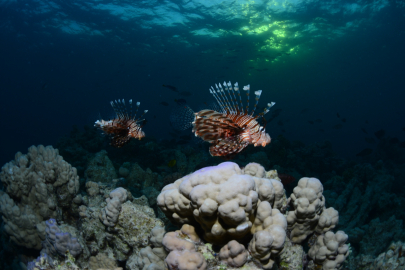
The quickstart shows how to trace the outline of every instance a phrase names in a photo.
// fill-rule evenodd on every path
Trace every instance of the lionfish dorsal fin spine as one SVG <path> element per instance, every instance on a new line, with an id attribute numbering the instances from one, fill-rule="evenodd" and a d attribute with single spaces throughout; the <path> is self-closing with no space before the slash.
<path id="1" fill-rule="evenodd" d="M 140 102 L 138 102 L 136 103 L 137 107 L 135 113 L 132 119 L 135 121 L 137 121 L 136 116 L 138 112 L 140 104 Z"/>
<path id="2" fill-rule="evenodd" d="M 226 105 L 226 110 L 224 111 L 229 112 L 231 112 L 232 109 L 231 106 L 230 102 L 229 102 L 226 94 L 225 93 L 224 89 L 222 87 L 221 83 L 217 84 L 219 85 L 220 91 L 222 96 L 224 100 Z"/>
<path id="3" fill-rule="evenodd" d="M 123 108 L 123 106 L 120 99 L 118 99 L 118 103 L 116 100 L 117 107 L 119 112 L 119 117 L 121 120 L 125 118 L 125 112 Z"/>
<path id="4" fill-rule="evenodd" d="M 123 98 L 120 103 L 121 107 L 121 109 L 124 119 L 129 119 L 129 117 L 126 106 L 125 101 Z"/>
<path id="5" fill-rule="evenodd" d="M 129 116 L 127 108 L 125 102 L 125 101 L 123 98 L 121 102 L 122 104 L 123 110 L 125 119 L 130 119 L 130 114 Z"/>
<path id="6" fill-rule="evenodd" d="M 117 116 L 120 120 L 121 117 L 121 114 L 120 109 L 118 105 L 117 100 L 113 101 L 110 102 L 110 103 L 113 109 L 117 115 Z"/>
<path id="7" fill-rule="evenodd" d="M 133 110 L 132 103 L 132 99 L 129 100 L 130 108 L 130 118 L 133 119 L 133 115 L 132 114 Z"/>
<path id="8" fill-rule="evenodd" d="M 216 95 L 217 101 L 223 113 L 227 112 L 226 111 L 226 104 L 225 104 L 223 99 L 222 98 L 221 93 L 217 86 L 216 84 L 216 86 L 217 90 L 216 90 L 212 87 L 211 86 L 212 90 L 212 91 L 214 95 L 215 97 Z"/>
<path id="9" fill-rule="evenodd" d="M 240 107 L 239 114 L 242 114 L 243 112 L 243 104 L 242 99 L 240 94 L 238 82 L 237 81 L 234 85 L 234 89 L 237 94 L 237 96 L 239 96 Z"/>
<path id="10" fill-rule="evenodd" d="M 223 106 L 220 100 L 213 87 L 211 85 L 211 89 L 209 89 L 210 92 L 214 97 L 221 108 L 221 110 Z"/>
<path id="11" fill-rule="evenodd" d="M 255 101 L 256 101 L 253 109 L 250 115 L 253 116 L 254 113 L 257 107 L 262 91 L 263 90 L 258 90 L 254 92 L 255 94 Z"/>
<path id="12" fill-rule="evenodd" d="M 249 108 L 249 103 L 250 89 L 250 85 L 246 85 L 248 86 L 244 86 L 243 90 L 248 92 L 246 92 L 247 98 L 247 106 L 246 104 L 245 114 L 248 114 Z"/>
<path id="13" fill-rule="evenodd" d="M 227 85 L 230 92 L 232 92 L 233 99 L 233 103 L 235 106 L 235 114 L 238 114 L 240 110 L 239 109 L 236 97 L 234 91 L 233 91 L 231 82 L 229 81 Z"/>
<path id="14" fill-rule="evenodd" d="M 149 110 L 144 110 L 143 114 L 138 118 L 137 122 L 143 121 L 145 119 L 139 120 L 140 119 L 148 112 L 148 111 Z"/>
<path id="15" fill-rule="evenodd" d="M 229 84 L 228 84 L 224 81 L 223 85 L 225 89 L 225 91 L 226 91 L 230 101 L 229 101 L 231 108 L 231 113 L 234 114 L 236 113 L 237 109 L 236 109 L 234 101 L 230 92 L 231 90 L 233 94 L 231 83 L 229 81 Z"/>
<path id="16" fill-rule="evenodd" d="M 217 92 L 218 97 L 221 101 L 221 104 L 220 105 L 223 112 L 226 113 L 227 110 L 226 109 L 227 106 L 223 97 L 222 93 L 217 84 L 215 84 L 216 90 L 216 94 Z"/>
<path id="17" fill-rule="evenodd" d="M 272 102 L 267 104 L 267 109 L 266 107 L 262 114 L 264 116 L 270 109 L 272 107 L 275 105 L 275 102 Z"/>

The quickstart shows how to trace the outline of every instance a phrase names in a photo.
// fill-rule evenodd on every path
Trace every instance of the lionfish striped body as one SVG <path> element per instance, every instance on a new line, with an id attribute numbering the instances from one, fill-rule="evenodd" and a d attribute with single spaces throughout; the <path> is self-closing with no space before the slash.
<path id="1" fill-rule="evenodd" d="M 195 113 L 195 119 L 193 123 L 193 131 L 196 136 L 200 137 L 211 144 L 209 152 L 213 156 L 217 156 L 230 157 L 240 152 L 250 144 L 256 146 L 260 145 L 264 147 L 271 142 L 270 135 L 265 132 L 265 128 L 258 123 L 258 118 L 263 117 L 275 103 L 273 102 L 268 104 L 264 111 L 254 116 L 254 115 L 262 90 L 255 91 L 256 101 L 253 110 L 249 114 L 249 101 L 250 85 L 246 86 L 242 89 L 247 93 L 247 106 L 244 107 L 240 93 L 238 83 L 235 83 L 233 89 L 230 82 L 224 83 L 222 88 L 221 84 L 216 85 L 216 91 L 212 86 L 210 92 L 215 98 L 219 106 L 219 111 L 206 109 Z M 239 101 L 237 99 L 238 95 Z"/>
<path id="2" fill-rule="evenodd" d="M 110 103 L 114 110 L 117 116 L 113 119 L 108 121 L 102 120 L 97 120 L 95 123 L 95 127 L 96 127 L 103 131 L 106 135 L 110 136 L 111 140 L 110 144 L 115 147 L 121 147 L 129 142 L 131 138 L 136 138 L 140 140 L 142 138 L 146 136 L 142 130 L 143 125 L 145 124 L 145 120 L 140 119 L 147 113 L 146 109 L 139 118 L 135 118 L 139 108 L 140 102 L 136 103 L 137 107 L 134 115 L 132 115 L 132 100 L 133 99 L 129 100 L 130 108 L 130 112 L 128 113 L 125 103 L 124 99 L 121 100 L 110 101 Z M 141 121 L 143 123 L 140 125 Z"/>

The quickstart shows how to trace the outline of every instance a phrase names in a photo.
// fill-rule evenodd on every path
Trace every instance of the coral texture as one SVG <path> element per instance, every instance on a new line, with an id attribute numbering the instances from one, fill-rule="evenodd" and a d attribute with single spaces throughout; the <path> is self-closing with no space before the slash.
<path id="1" fill-rule="evenodd" d="M 109 258 L 106 254 L 102 253 L 100 253 L 95 256 L 90 257 L 89 262 L 89 270 L 108 269 L 114 270 L 118 268 L 117 265 L 116 261 L 112 258 Z"/>
<path id="2" fill-rule="evenodd" d="M 349 247 L 346 243 L 348 236 L 344 232 L 340 231 L 334 233 L 330 231 L 322 235 L 318 236 L 316 240 L 315 245 L 310 248 L 308 252 L 308 256 L 318 265 L 322 265 L 322 269 L 327 270 L 332 270 L 339 269 L 342 265 L 349 253 Z"/>
<path id="3" fill-rule="evenodd" d="M 133 254 L 128 260 L 126 265 L 128 269 L 133 270 L 141 269 L 144 270 L 165 270 L 165 264 L 164 260 L 167 255 L 167 253 L 164 248 L 162 244 L 163 237 L 165 233 L 164 227 L 157 226 L 152 229 L 150 236 L 150 242 L 151 246 L 148 246 L 140 250 L 139 254 Z"/>
<path id="4" fill-rule="evenodd" d="M 290 236 L 293 243 L 301 243 L 310 235 L 315 231 L 319 233 L 325 232 L 334 228 L 338 222 L 338 212 L 332 208 L 325 209 L 325 199 L 323 195 L 323 187 L 320 181 L 315 178 L 301 178 L 298 182 L 298 186 L 294 188 L 293 192 L 289 200 L 292 209 L 290 211 L 287 216 L 288 228 L 291 232 Z"/>
<path id="5" fill-rule="evenodd" d="M 144 247 L 149 246 L 149 236 L 152 229 L 157 226 L 163 226 L 163 222 L 155 217 L 154 211 L 149 206 L 136 204 L 132 197 L 131 193 L 122 188 L 113 189 L 103 184 L 90 184 L 87 188 L 93 191 L 98 189 L 98 194 L 94 193 L 86 199 L 87 205 L 80 206 L 80 214 L 82 221 L 81 231 L 90 252 L 94 257 L 100 252 L 106 253 L 109 257 L 113 257 L 117 260 L 124 261 L 134 256 L 137 257 L 138 252 Z M 153 238 L 153 242 L 156 244 L 162 236 L 158 236 L 157 231 Z M 104 196 L 109 197 L 102 203 Z M 120 205 L 119 208 L 114 206 Z M 116 202 L 117 204 L 111 203 Z"/>
<path id="6" fill-rule="evenodd" d="M 66 252 L 68 252 L 75 257 L 79 255 L 82 251 L 82 247 L 78 241 L 78 239 L 74 237 L 68 232 L 62 232 L 57 225 L 56 220 L 50 218 L 46 223 L 46 240 L 43 244 L 47 254 L 53 254 L 57 253 L 62 256 L 65 256 Z"/>
<path id="7" fill-rule="evenodd" d="M 233 240 L 221 248 L 219 255 L 220 259 L 226 263 L 228 265 L 234 267 L 239 267 L 243 266 L 246 262 L 248 257 L 248 252 L 245 247 L 241 244 L 234 240 Z"/>
<path id="8" fill-rule="evenodd" d="M 166 215 L 170 219 L 174 222 L 182 224 L 193 224 L 198 223 L 204 231 L 204 239 L 211 243 L 226 243 L 231 240 L 241 239 L 250 234 L 252 228 L 254 217 L 258 208 L 258 204 L 263 201 L 267 201 L 275 208 L 281 208 L 285 202 L 284 191 L 281 182 L 273 179 L 266 179 L 244 174 L 237 164 L 230 162 L 225 162 L 216 166 L 204 168 L 182 178 L 171 184 L 164 187 L 158 198 L 158 205 Z M 245 170 L 251 168 L 251 174 L 264 176 L 264 169 L 256 165 L 252 166 L 247 165 Z"/>
<path id="9" fill-rule="evenodd" d="M 102 211 L 100 218 L 102 221 L 104 225 L 112 227 L 115 226 L 116 223 L 122 207 L 122 204 L 127 200 L 128 194 L 127 196 L 127 191 L 123 188 L 118 188 L 114 190 L 108 195 L 111 197 L 106 199 L 107 205 Z"/>
<path id="10" fill-rule="evenodd" d="M 15 160 L 5 164 L 2 168 L 0 175 L 1 181 L 5 188 L 6 193 L 2 193 L 0 197 L 0 211 L 3 217 L 4 225 L 5 230 L 12 240 L 19 245 L 29 248 L 41 249 L 41 243 L 45 238 L 45 220 L 52 218 L 61 219 L 62 209 L 71 214 L 75 214 L 76 202 L 81 202 L 80 198 L 74 200 L 79 189 L 79 178 L 75 169 L 69 164 L 58 154 L 58 150 L 51 147 L 51 146 L 30 146 L 26 155 L 19 152 L 15 155 Z"/>

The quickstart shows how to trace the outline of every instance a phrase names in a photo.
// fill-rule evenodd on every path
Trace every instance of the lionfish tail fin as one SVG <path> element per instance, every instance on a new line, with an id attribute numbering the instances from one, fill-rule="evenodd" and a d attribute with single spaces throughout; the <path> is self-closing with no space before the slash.
<path id="1" fill-rule="evenodd" d="M 182 131 L 188 129 L 193 126 L 192 125 L 192 121 L 193 123 L 195 119 L 195 114 L 194 112 L 189 106 L 185 105 L 180 105 L 173 109 L 170 115 L 170 124 L 172 128 L 178 131 Z"/>

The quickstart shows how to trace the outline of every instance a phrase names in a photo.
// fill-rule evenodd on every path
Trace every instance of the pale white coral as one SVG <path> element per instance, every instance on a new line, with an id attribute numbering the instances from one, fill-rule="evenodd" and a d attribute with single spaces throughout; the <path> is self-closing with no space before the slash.
<path id="1" fill-rule="evenodd" d="M 107 205 L 102 211 L 100 218 L 102 221 L 104 225 L 108 226 L 113 227 L 117 221 L 120 213 L 122 204 L 127 200 L 127 191 L 123 188 L 118 188 L 114 190 L 108 195 L 111 197 L 106 199 Z"/>
<path id="2" fill-rule="evenodd" d="M 338 270 L 345 260 L 349 253 L 349 247 L 345 243 L 349 237 L 342 231 L 334 233 L 330 231 L 322 235 L 318 236 L 316 241 L 314 245 L 310 248 L 308 252 L 308 256 L 318 265 L 322 265 L 322 269 L 329 270 Z"/>
<path id="3" fill-rule="evenodd" d="M 151 230 L 150 237 L 150 244 L 153 246 L 148 246 L 140 250 L 139 254 L 134 253 L 134 254 L 130 256 L 126 264 L 127 269 L 132 270 L 165 270 L 165 264 L 164 260 L 167 255 L 167 253 L 164 248 L 162 244 L 163 237 L 165 233 L 164 227 L 156 226 Z"/>
<path id="4" fill-rule="evenodd" d="M 282 184 L 276 180 L 265 179 L 242 174 L 242 171 L 236 163 L 229 162 L 225 162 L 216 166 L 204 168 L 180 179 L 164 188 L 158 198 L 158 204 L 164 213 L 175 222 L 191 224 L 197 221 L 205 232 L 204 239 L 212 243 L 223 243 L 233 239 L 240 239 L 251 233 L 252 221 L 256 213 L 257 205 L 260 200 L 267 201 L 275 207 L 279 207 L 283 204 L 284 196 L 284 190 Z M 258 164 L 249 164 L 245 167 L 255 175 L 264 175 L 264 169 Z"/>
<path id="5" fill-rule="evenodd" d="M 128 260 L 126 265 L 127 269 L 134 270 L 165 270 L 165 265 L 164 260 L 166 256 L 167 252 L 164 252 L 163 248 L 152 248 L 148 246 L 141 249 L 139 255 L 133 254 Z"/>
<path id="6" fill-rule="evenodd" d="M 313 233 L 318 223 L 321 214 L 325 206 L 325 199 L 322 194 L 323 190 L 323 186 L 319 180 L 315 178 L 301 178 L 298 183 L 298 186 L 294 188 L 293 192 L 289 200 L 292 207 L 292 209 L 287 215 L 288 229 L 292 231 L 290 237 L 293 243 L 300 243 L 306 239 L 309 235 Z"/>
<path id="7" fill-rule="evenodd" d="M 165 262 L 168 268 L 172 270 L 176 269 L 179 270 L 196 270 L 198 269 L 203 270 L 207 268 L 207 264 L 202 254 L 196 251 L 195 239 L 199 241 L 199 238 L 195 232 L 193 227 L 185 224 L 182 228 L 183 229 L 173 232 L 166 233 L 163 238 L 162 243 L 165 249 L 170 254 L 166 257 Z"/>
<path id="8" fill-rule="evenodd" d="M 219 255 L 220 259 L 226 263 L 228 265 L 234 267 L 239 267 L 243 266 L 246 262 L 248 257 L 248 253 L 245 247 L 241 244 L 234 240 L 233 240 L 221 248 Z"/>
<path id="9" fill-rule="evenodd" d="M 96 182 L 88 181 L 87 180 L 86 185 L 87 194 L 92 197 L 98 195 L 100 190 L 99 186 Z"/>
<path id="10" fill-rule="evenodd" d="M 261 178 L 264 178 L 266 174 L 264 167 L 257 163 L 252 162 L 252 163 L 247 164 L 243 170 L 243 174 L 245 174 Z"/>
<path id="11" fill-rule="evenodd" d="M 338 223 L 339 219 L 339 215 L 338 211 L 331 207 L 326 209 L 322 212 L 322 213 L 319 219 L 317 227 L 315 228 L 315 232 L 319 234 L 326 233 L 324 232 L 330 231 L 335 228 Z"/>
<path id="12" fill-rule="evenodd" d="M 180 251 L 185 250 L 195 250 L 195 245 L 192 241 L 188 241 L 179 236 L 180 231 L 175 231 L 177 232 L 170 232 L 166 233 L 162 241 L 163 246 L 165 247 L 166 251 L 170 252 L 176 250 Z"/>
<path id="13" fill-rule="evenodd" d="M 274 258 L 271 256 L 278 254 L 283 248 L 286 237 L 286 222 L 284 216 L 276 209 L 272 210 L 268 202 L 262 202 L 259 207 L 262 212 L 256 219 L 255 224 L 255 229 L 258 231 L 254 234 L 253 238 L 249 244 L 249 250 L 253 258 L 259 260 L 262 264 L 264 269 L 272 269 L 274 262 Z"/>
<path id="14" fill-rule="evenodd" d="M 177 250 L 170 252 L 168 256 L 166 257 L 165 261 L 167 265 L 170 270 L 204 270 L 207 268 L 207 264 L 202 254 L 192 250 L 186 250 L 180 251 Z"/>
<path id="15" fill-rule="evenodd" d="M 165 233 L 165 228 L 160 226 L 156 226 L 151 230 L 150 237 L 150 242 L 153 246 L 154 247 L 162 247 L 162 241 L 164 236 L 166 232 Z"/>

